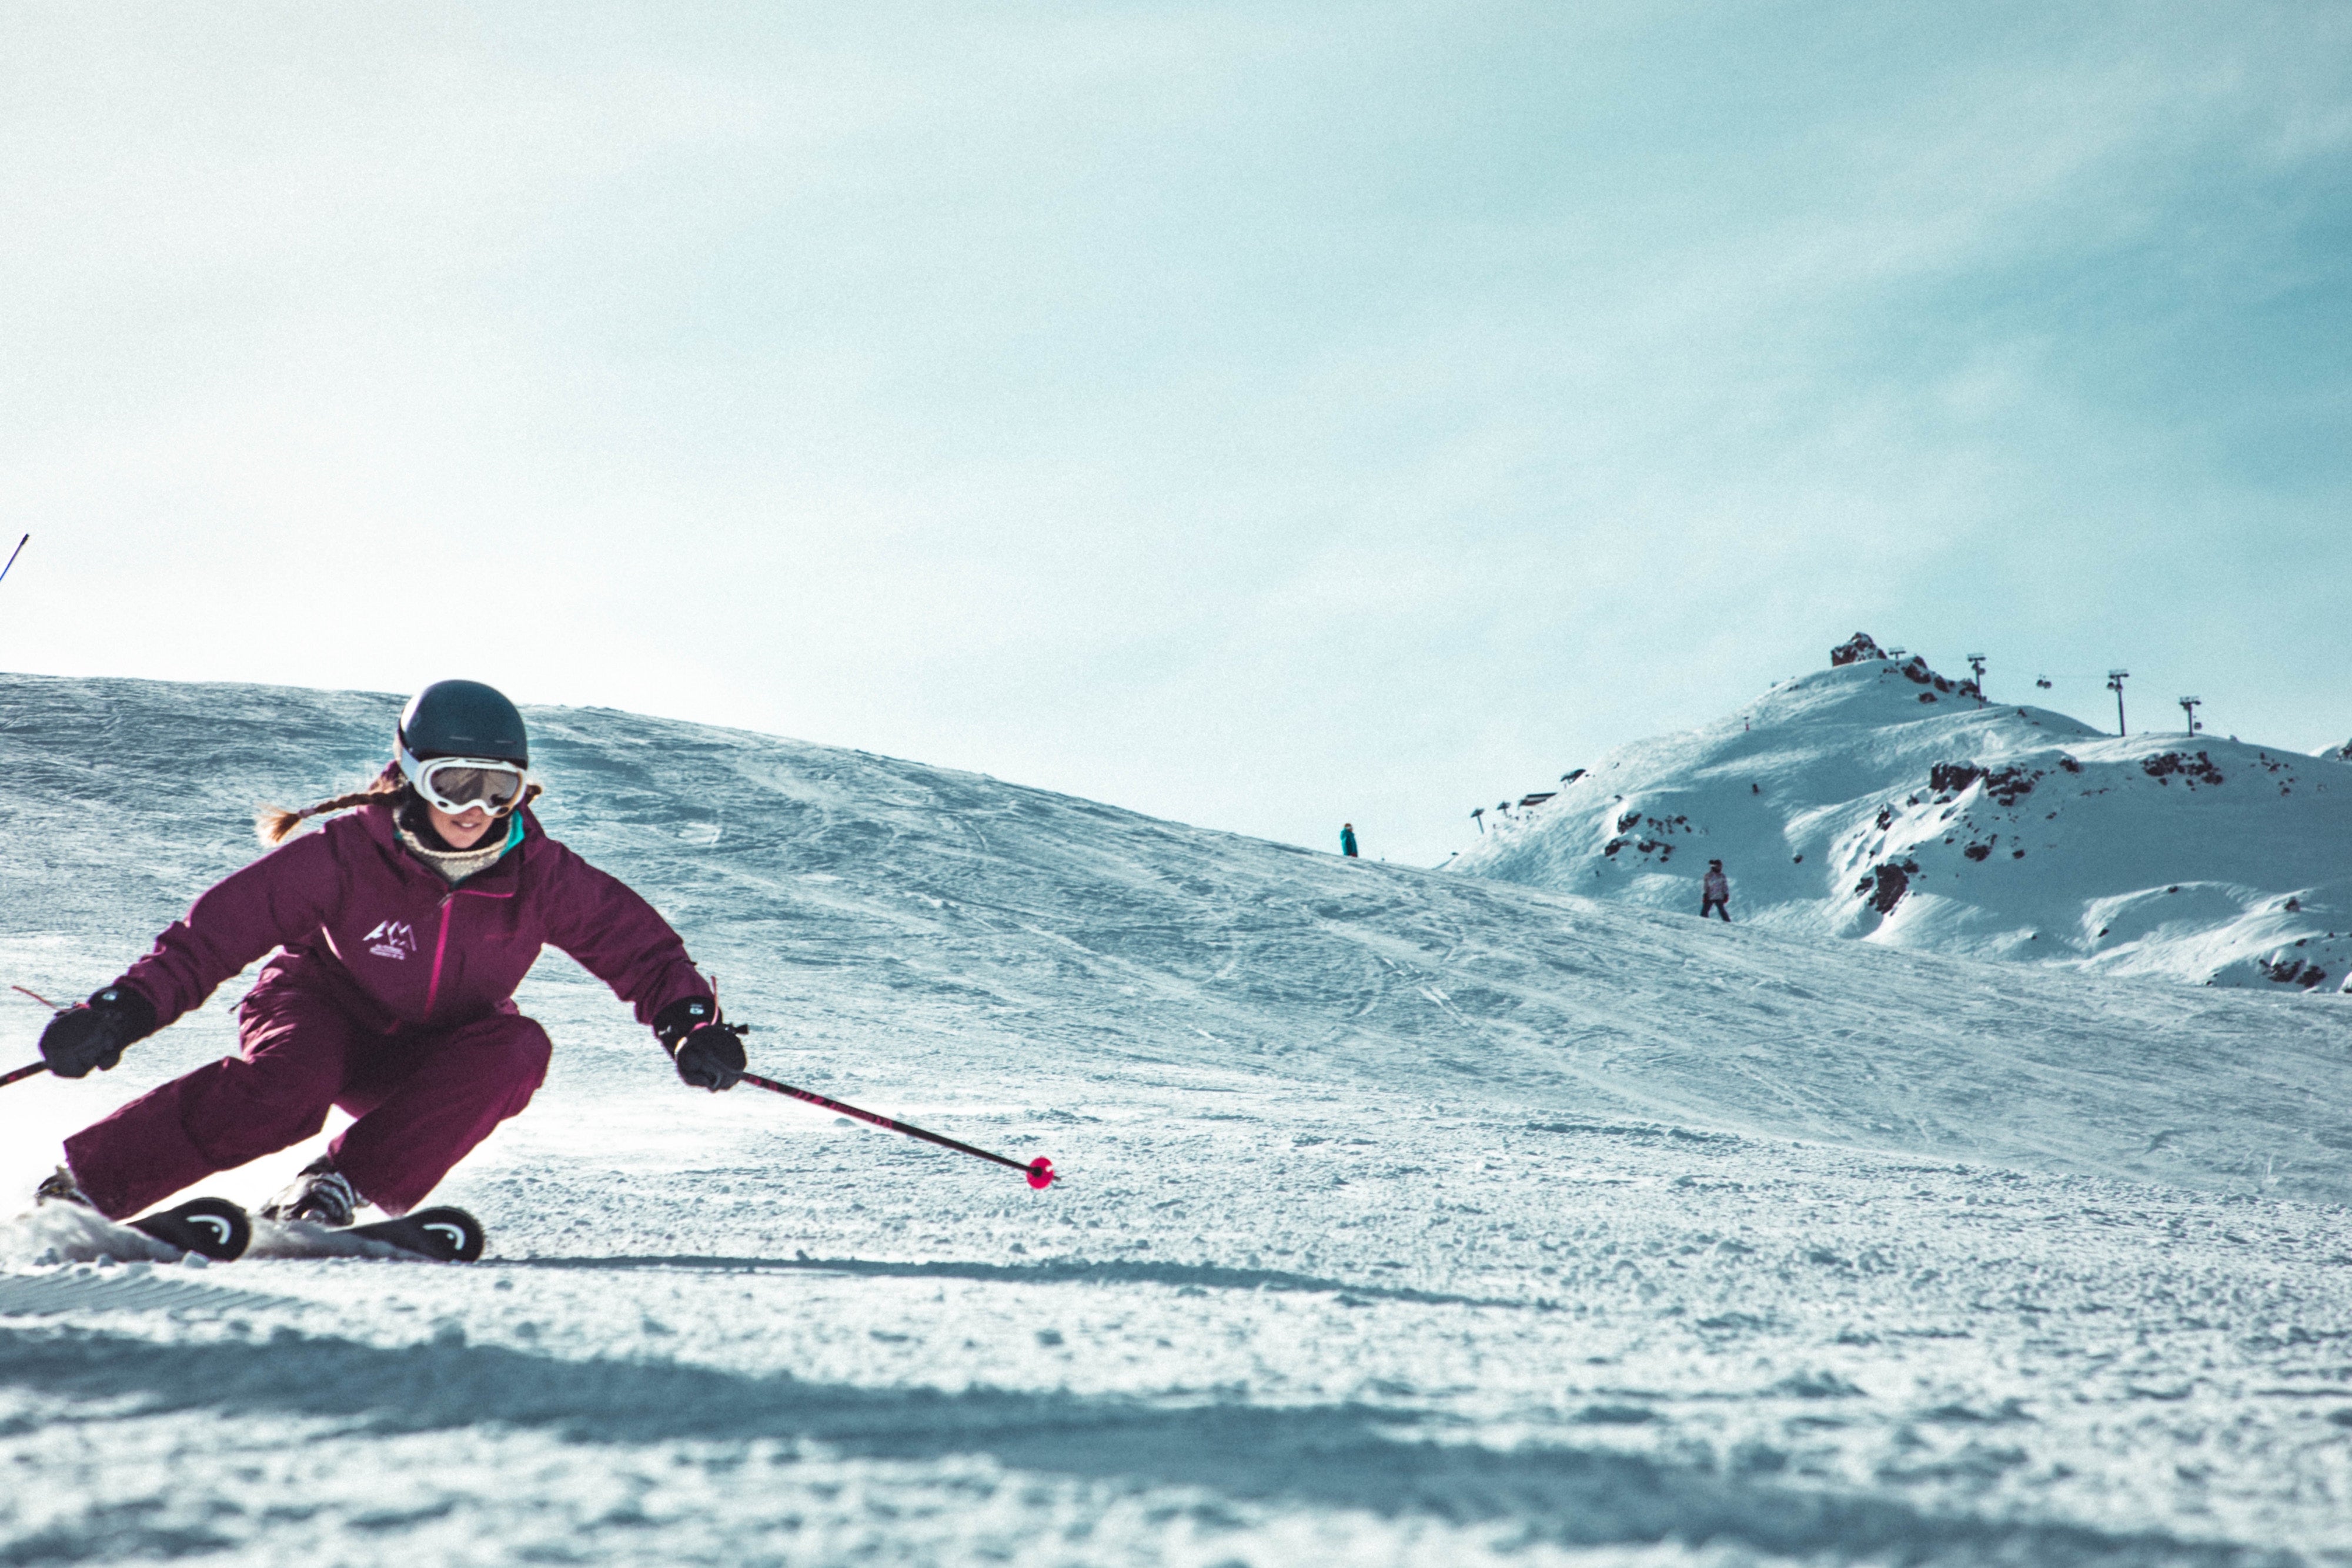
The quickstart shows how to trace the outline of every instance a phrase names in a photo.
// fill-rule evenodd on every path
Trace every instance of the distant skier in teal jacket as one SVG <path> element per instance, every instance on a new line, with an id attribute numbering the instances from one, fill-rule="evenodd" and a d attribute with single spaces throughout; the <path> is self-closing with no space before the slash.
<path id="1" fill-rule="evenodd" d="M 1340 834 L 1341 853 L 1347 858 L 1359 858 L 1358 842 L 1351 823 L 1343 823 Z"/>

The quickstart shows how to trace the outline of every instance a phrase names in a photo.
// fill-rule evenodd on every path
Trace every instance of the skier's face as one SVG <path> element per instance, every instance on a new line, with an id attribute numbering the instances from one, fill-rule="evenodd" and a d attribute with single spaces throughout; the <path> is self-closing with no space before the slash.
<path id="1" fill-rule="evenodd" d="M 479 806 L 469 807 L 464 813 L 452 815 L 428 804 L 427 809 L 436 832 L 454 849 L 462 850 L 472 848 L 487 831 L 493 820 L 488 812 Z"/>

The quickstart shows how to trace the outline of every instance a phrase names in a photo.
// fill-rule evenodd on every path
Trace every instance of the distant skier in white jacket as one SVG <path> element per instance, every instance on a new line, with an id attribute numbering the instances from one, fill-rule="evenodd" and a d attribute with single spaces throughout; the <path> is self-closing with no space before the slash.
<path id="1" fill-rule="evenodd" d="M 1729 924 L 1727 910 L 1728 883 L 1720 860 L 1711 860 L 1703 881 L 1702 920 L 1711 912 L 1720 915 L 1725 923 Z"/>

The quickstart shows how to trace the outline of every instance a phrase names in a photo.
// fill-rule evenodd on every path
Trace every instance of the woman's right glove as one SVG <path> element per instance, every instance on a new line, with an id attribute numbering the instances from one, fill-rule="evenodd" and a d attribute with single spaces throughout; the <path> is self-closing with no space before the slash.
<path id="1" fill-rule="evenodd" d="M 673 1059 L 681 1080 L 691 1086 L 719 1092 L 732 1088 L 748 1063 L 740 1038 L 740 1027 L 725 1024 L 713 999 L 689 997 L 667 1006 L 654 1019 L 653 1027 L 658 1040 Z"/>
<path id="2" fill-rule="evenodd" d="M 155 1031 L 157 1014 L 146 997 L 128 987 L 110 986 L 93 994 L 87 1002 L 58 1013 L 45 1029 L 38 1046 L 53 1074 L 70 1079 L 79 1079 L 94 1069 L 110 1070 L 118 1063 L 124 1047 Z"/>

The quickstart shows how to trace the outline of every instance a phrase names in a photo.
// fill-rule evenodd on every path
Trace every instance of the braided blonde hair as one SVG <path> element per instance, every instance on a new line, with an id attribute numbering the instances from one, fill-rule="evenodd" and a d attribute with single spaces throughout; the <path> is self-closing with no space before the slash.
<path id="1" fill-rule="evenodd" d="M 265 847 L 281 843 L 305 819 L 377 802 L 389 803 L 410 789 L 396 762 L 388 765 L 365 789 L 330 799 L 297 811 L 265 803 L 256 809 L 256 831 Z"/>

